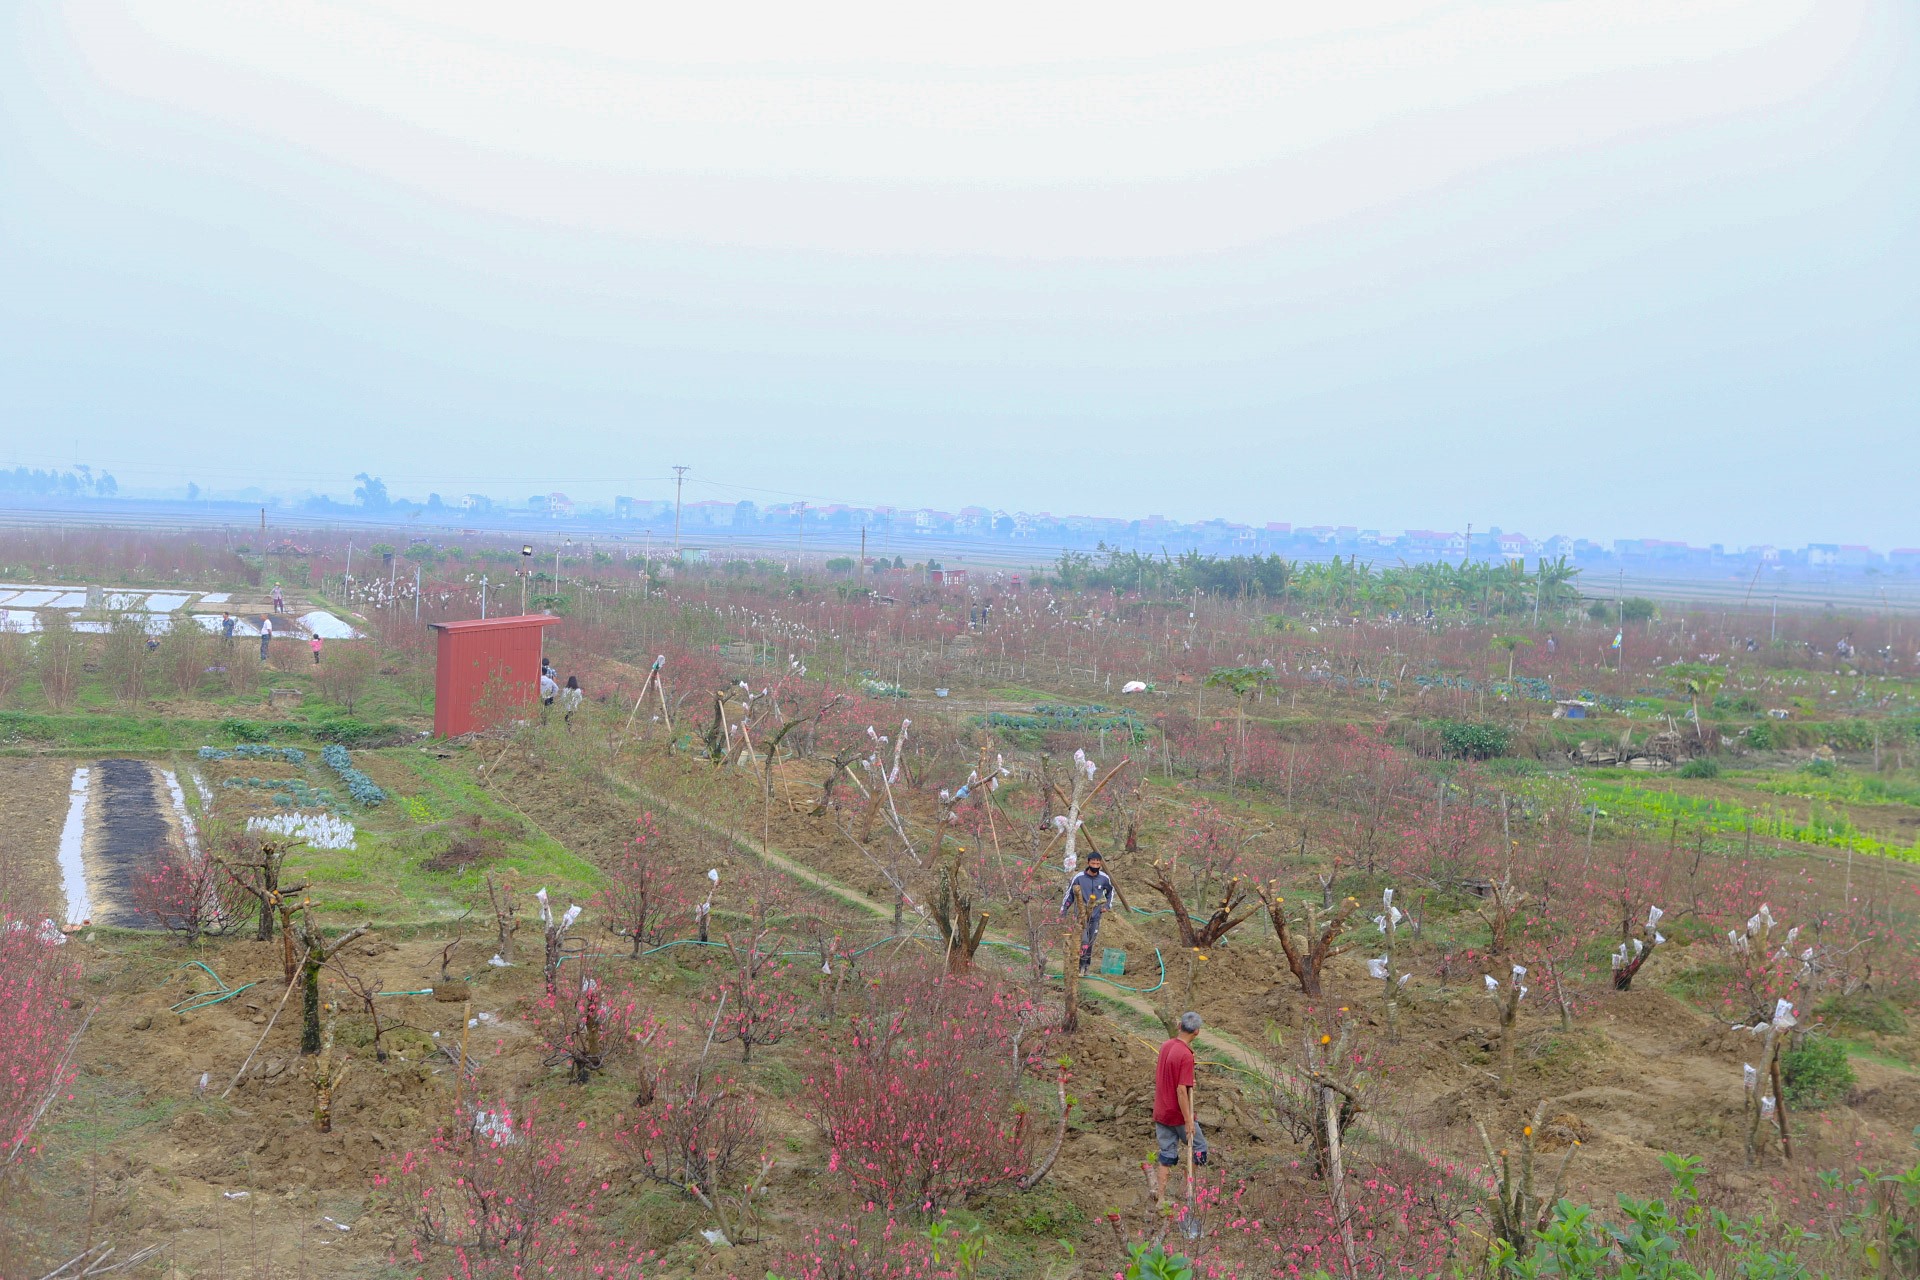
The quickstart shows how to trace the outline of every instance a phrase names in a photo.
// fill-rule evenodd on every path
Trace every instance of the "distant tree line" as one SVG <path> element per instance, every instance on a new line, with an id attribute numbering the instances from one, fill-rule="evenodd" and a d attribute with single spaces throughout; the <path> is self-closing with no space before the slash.
<path id="1" fill-rule="evenodd" d="M 0 492 L 41 496 L 78 497 L 82 496 L 111 497 L 118 493 L 118 484 L 114 477 L 104 470 L 96 472 L 88 466 L 80 465 L 68 471 L 42 470 L 19 467 L 9 470 L 0 469 Z"/>
<path id="2" fill-rule="evenodd" d="M 1264 599 L 1311 608 L 1328 608 L 1359 613 L 1385 612 L 1464 611 L 1482 614 L 1514 614 L 1567 607 L 1581 598 L 1575 582 L 1580 571 L 1563 557 L 1528 568 L 1523 561 L 1403 564 L 1380 568 L 1351 556 L 1323 562 L 1290 560 L 1274 554 L 1217 556 L 1190 551 L 1177 556 L 1145 554 L 1102 546 L 1093 552 L 1062 551 L 1053 575 L 1060 586 L 1073 590 L 1106 590 L 1150 596 L 1198 594 L 1237 599 Z"/>

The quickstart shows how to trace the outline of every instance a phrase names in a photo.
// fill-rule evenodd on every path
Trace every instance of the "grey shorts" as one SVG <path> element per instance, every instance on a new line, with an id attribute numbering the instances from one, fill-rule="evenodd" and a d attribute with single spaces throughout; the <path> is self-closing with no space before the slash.
<path id="1" fill-rule="evenodd" d="M 1181 1163 L 1180 1149 L 1185 1139 L 1183 1127 L 1167 1125 L 1156 1121 L 1155 1126 L 1158 1145 L 1158 1160 L 1162 1166 L 1171 1168 Z M 1197 1167 L 1206 1163 L 1208 1148 L 1202 1129 L 1196 1120 L 1194 1126 L 1193 1149 L 1194 1162 Z"/>

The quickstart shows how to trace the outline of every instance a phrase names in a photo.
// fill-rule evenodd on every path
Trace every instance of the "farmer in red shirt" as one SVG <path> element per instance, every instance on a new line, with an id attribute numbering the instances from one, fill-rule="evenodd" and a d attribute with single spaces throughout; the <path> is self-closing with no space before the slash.
<path id="1" fill-rule="evenodd" d="M 1195 1057 L 1190 1047 L 1202 1027 L 1200 1014 L 1189 1011 L 1180 1016 L 1177 1032 L 1160 1047 L 1156 1065 L 1154 1117 L 1158 1147 L 1155 1190 L 1156 1200 L 1164 1202 L 1168 1171 L 1180 1163 L 1179 1147 L 1183 1141 L 1191 1144 L 1194 1165 L 1205 1165 L 1207 1156 L 1207 1143 L 1194 1116 L 1193 1099 Z"/>

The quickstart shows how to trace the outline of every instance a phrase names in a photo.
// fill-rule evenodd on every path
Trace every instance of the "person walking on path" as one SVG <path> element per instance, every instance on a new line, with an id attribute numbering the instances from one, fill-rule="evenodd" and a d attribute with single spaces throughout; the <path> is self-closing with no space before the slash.
<path id="1" fill-rule="evenodd" d="M 574 714 L 583 701 L 584 693 L 575 675 L 569 675 L 564 689 L 560 695 L 560 701 L 564 714 L 564 721 L 570 726 Z"/>
<path id="2" fill-rule="evenodd" d="M 321 637 L 317 633 L 310 639 L 310 647 L 314 666 L 320 665 L 323 645 Z"/>
<path id="3" fill-rule="evenodd" d="M 1155 1174 L 1155 1200 L 1164 1205 L 1168 1171 L 1180 1164 L 1180 1148 L 1183 1142 L 1190 1147 L 1194 1166 L 1205 1166 L 1209 1148 L 1195 1116 L 1193 1097 L 1195 1058 L 1190 1046 L 1203 1026 L 1200 1014 L 1191 1011 L 1181 1014 L 1175 1034 L 1161 1045 L 1156 1062 L 1154 1116 L 1158 1153 Z"/>
<path id="4" fill-rule="evenodd" d="M 1112 906 L 1115 890 L 1113 882 L 1103 869 L 1103 859 L 1097 851 L 1089 855 L 1085 870 L 1074 876 L 1069 884 L 1060 909 L 1062 918 L 1075 907 L 1076 897 L 1083 898 L 1086 905 L 1086 915 L 1078 964 L 1080 976 L 1085 976 L 1089 971 L 1093 948 L 1104 911 Z"/>
<path id="5" fill-rule="evenodd" d="M 549 713 L 558 691 L 558 687 L 551 674 L 544 669 L 539 678 L 539 690 L 543 708 L 543 718 Z"/>
<path id="6" fill-rule="evenodd" d="M 225 643 L 231 646 L 235 633 L 236 621 L 229 612 L 223 611 L 221 622 L 221 634 Z"/>
<path id="7" fill-rule="evenodd" d="M 268 657 L 269 645 L 273 635 L 273 626 L 271 617 L 265 617 L 262 621 L 260 633 L 260 659 L 263 663 Z"/>
<path id="8" fill-rule="evenodd" d="M 272 590 L 273 611 L 277 615 L 285 612 L 285 602 L 281 587 L 277 583 Z"/>

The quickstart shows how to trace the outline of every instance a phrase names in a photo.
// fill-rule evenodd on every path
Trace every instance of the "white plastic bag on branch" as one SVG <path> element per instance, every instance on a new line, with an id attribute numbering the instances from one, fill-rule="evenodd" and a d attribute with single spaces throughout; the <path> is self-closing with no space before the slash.
<path id="1" fill-rule="evenodd" d="M 1375 980 L 1385 980 L 1389 975 L 1388 958 L 1383 956 L 1378 958 L 1371 958 L 1367 960 L 1367 965 L 1369 977 Z"/>

